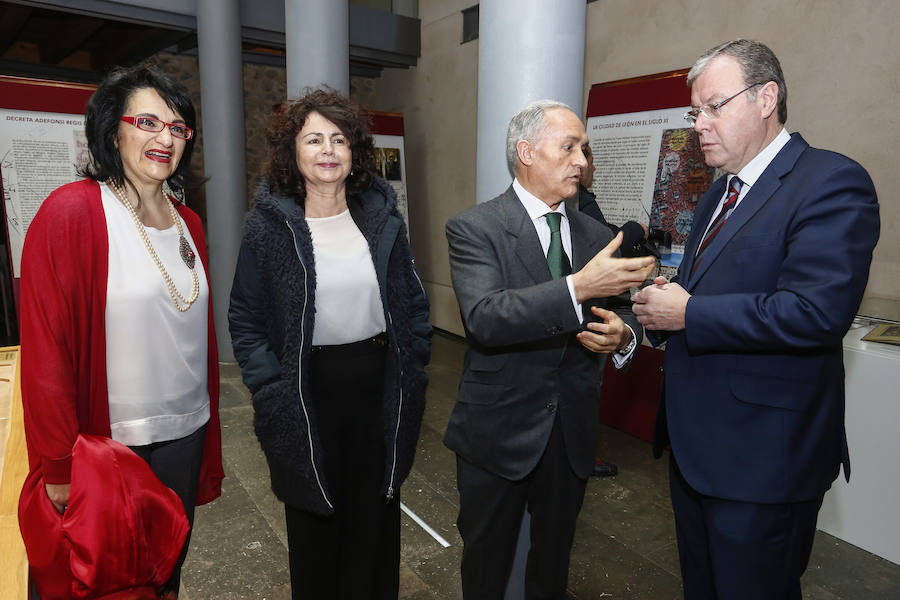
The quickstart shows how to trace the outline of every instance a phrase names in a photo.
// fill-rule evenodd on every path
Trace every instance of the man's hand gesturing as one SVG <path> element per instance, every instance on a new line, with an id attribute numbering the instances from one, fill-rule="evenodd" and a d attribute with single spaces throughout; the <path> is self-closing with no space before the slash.
<path id="1" fill-rule="evenodd" d="M 632 258 L 617 258 L 612 256 L 622 243 L 623 235 L 620 231 L 608 245 L 595 255 L 583 268 L 573 275 L 573 284 L 577 301 L 581 303 L 588 299 L 614 296 L 642 284 L 651 273 L 656 260 L 653 256 Z"/>

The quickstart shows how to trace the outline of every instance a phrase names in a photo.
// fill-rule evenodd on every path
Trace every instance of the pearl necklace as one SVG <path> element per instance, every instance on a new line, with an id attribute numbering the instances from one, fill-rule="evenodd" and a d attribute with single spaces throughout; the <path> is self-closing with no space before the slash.
<path id="1" fill-rule="evenodd" d="M 178 290 L 152 245 L 145 228 L 136 213 L 123 188 L 110 180 L 105 182 L 126 209 L 131 217 L 147 250 L 160 272 L 165 283 L 174 306 L 179 312 L 186 312 L 199 297 L 199 278 L 195 269 L 195 255 L 184 235 L 181 222 L 172 203 L 163 195 L 164 201 L 168 207 L 179 236 L 179 246 L 182 259 L 190 270 L 192 281 L 192 289 L 190 298 L 185 298 Z"/>

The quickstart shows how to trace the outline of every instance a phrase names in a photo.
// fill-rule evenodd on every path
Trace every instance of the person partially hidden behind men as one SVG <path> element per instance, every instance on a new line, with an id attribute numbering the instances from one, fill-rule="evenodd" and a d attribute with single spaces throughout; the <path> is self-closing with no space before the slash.
<path id="1" fill-rule="evenodd" d="M 577 202 L 579 211 L 594 218 L 607 227 L 614 233 L 622 232 L 623 238 L 620 250 L 622 256 L 629 257 L 645 255 L 642 251 L 642 241 L 647 238 L 649 231 L 647 226 L 635 221 L 628 221 L 620 227 L 608 222 L 602 212 L 597 202 L 595 194 L 590 191 L 594 178 L 595 169 L 593 154 L 589 143 L 584 143 L 581 148 L 587 162 L 586 166 L 582 171 L 578 187 Z M 606 477 L 618 475 L 618 468 L 616 464 L 597 457 L 591 474 L 598 477 Z"/>
<path id="2" fill-rule="evenodd" d="M 685 115 L 696 131 L 707 163 L 726 172 L 699 201 L 676 283 L 660 278 L 635 296 L 634 312 L 647 329 L 669 332 L 664 365 L 664 390 L 656 425 L 655 453 L 671 442 L 670 485 L 686 599 L 753 600 L 801 599 L 800 579 L 810 558 L 818 511 L 842 464 L 848 480 L 850 472 L 844 421 L 844 375 L 841 344 L 862 299 L 879 230 L 878 200 L 871 180 L 863 168 L 845 156 L 810 147 L 799 134 L 786 133 L 786 85 L 779 62 L 768 46 L 741 38 L 713 48 L 699 58 L 688 75 L 693 109 Z"/>
<path id="3" fill-rule="evenodd" d="M 526 569 L 527 598 L 562 598 L 565 593 L 570 551 L 587 479 L 593 467 L 598 423 L 597 388 L 604 359 L 593 353 L 610 354 L 618 365 L 625 365 L 643 334 L 622 292 L 643 282 L 656 262 L 652 257 L 615 258 L 621 238 L 577 211 L 566 211 L 564 200 L 573 197 L 586 162 L 580 148 L 587 140 L 581 120 L 564 103 L 542 100 L 528 105 L 510 121 L 507 139 L 507 161 L 516 181 L 499 197 L 471 208 L 447 222 L 452 280 L 469 344 L 458 394 L 444 443 L 457 454 L 457 482 L 461 500 L 457 524 L 464 543 L 461 570 L 464 598 L 503 599 L 525 507 L 531 515 L 531 542 Z M 594 322 L 582 326 L 582 313 Z"/>
<path id="4" fill-rule="evenodd" d="M 598 204 L 596 195 L 590 191 L 593 183 L 595 170 L 593 154 L 590 145 L 586 143 L 581 147 L 588 165 L 583 169 L 578 189 L 578 210 L 592 217 L 608 227 L 614 234 L 620 231 L 624 234 L 620 250 L 622 256 L 628 257 L 647 255 L 642 246 L 642 242 L 647 239 L 649 232 L 648 226 L 635 221 L 629 221 L 619 227 L 607 221 Z"/>

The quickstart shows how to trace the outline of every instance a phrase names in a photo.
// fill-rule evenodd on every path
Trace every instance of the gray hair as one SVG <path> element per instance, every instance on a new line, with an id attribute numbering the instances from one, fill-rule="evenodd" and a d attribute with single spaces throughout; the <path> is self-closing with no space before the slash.
<path id="1" fill-rule="evenodd" d="M 687 76 L 687 85 L 691 86 L 693 82 L 706 68 L 713 59 L 720 55 L 727 55 L 733 57 L 740 65 L 743 73 L 745 86 L 757 83 L 775 82 L 778 87 L 777 109 L 779 122 L 783 125 L 787 119 L 787 89 L 780 63 L 770 48 L 760 42 L 744 39 L 736 39 L 717 46 L 703 53 L 694 64 Z M 756 99 L 756 88 L 747 92 L 751 99 Z"/>
<path id="2" fill-rule="evenodd" d="M 531 102 L 518 112 L 511 120 L 508 127 L 506 148 L 508 167 L 512 176 L 516 177 L 516 168 L 518 160 L 517 144 L 521 139 L 536 145 L 545 133 L 546 125 L 544 114 L 546 110 L 557 108 L 572 109 L 564 103 L 555 100 L 545 99 Z"/>

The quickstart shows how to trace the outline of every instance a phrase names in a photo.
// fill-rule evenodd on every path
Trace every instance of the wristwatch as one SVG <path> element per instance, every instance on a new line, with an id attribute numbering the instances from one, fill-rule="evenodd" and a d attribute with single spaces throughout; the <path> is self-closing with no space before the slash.
<path id="1" fill-rule="evenodd" d="M 628 344 L 624 347 L 617 350 L 618 355 L 626 356 L 633 351 L 637 344 L 636 337 L 633 333 L 631 339 Z"/>

